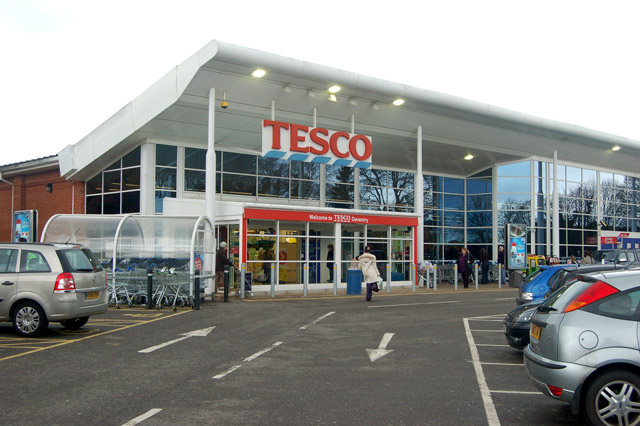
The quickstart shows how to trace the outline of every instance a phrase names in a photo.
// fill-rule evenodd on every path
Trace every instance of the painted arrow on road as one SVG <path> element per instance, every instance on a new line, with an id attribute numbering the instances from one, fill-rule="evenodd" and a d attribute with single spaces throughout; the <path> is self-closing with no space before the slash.
<path id="1" fill-rule="evenodd" d="M 182 337 L 166 342 L 162 344 L 138 351 L 140 353 L 150 353 L 159 349 L 166 347 L 170 345 L 192 337 L 206 337 L 215 327 L 215 326 L 207 328 L 193 331 L 187 333 L 179 334 L 184 337 Z"/>
<path id="2" fill-rule="evenodd" d="M 376 362 L 375 361 L 394 351 L 385 349 L 394 335 L 394 333 L 385 333 L 377 349 L 365 349 L 371 361 L 372 362 Z"/>

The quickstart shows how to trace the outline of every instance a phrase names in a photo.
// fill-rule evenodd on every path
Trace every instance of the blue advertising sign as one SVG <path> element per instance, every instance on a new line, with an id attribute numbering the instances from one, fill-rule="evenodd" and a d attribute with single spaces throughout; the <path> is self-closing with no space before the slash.
<path id="1" fill-rule="evenodd" d="M 527 228 L 525 225 L 513 224 L 507 224 L 505 234 L 508 240 L 507 249 L 507 269 L 526 269 L 527 265 L 526 246 Z"/>
<path id="2" fill-rule="evenodd" d="M 37 212 L 33 210 L 14 211 L 13 230 L 14 228 L 13 237 L 13 241 L 17 242 L 21 241 L 26 242 L 37 242 Z"/>

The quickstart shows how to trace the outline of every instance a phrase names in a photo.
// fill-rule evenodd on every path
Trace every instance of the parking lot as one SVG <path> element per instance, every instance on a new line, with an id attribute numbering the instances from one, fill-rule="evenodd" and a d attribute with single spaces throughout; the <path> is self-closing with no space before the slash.
<path id="1" fill-rule="evenodd" d="M 377 294 L 370 304 L 359 296 L 257 298 L 252 300 L 208 303 L 199 311 L 179 310 L 110 309 L 106 315 L 95 317 L 80 332 L 68 333 L 54 324 L 48 334 L 36 340 L 15 337 L 8 323 L 0 326 L 0 387 L 4 410 L 2 424 L 150 424 L 370 424 L 567 425 L 585 424 L 571 413 L 568 406 L 541 395 L 531 386 L 523 368 L 521 352 L 506 345 L 500 320 L 514 306 L 515 288 L 452 291 L 445 285 L 437 292 L 422 290 L 416 293 Z"/>
<path id="2" fill-rule="evenodd" d="M 464 322 L 471 356 L 482 397 L 489 425 L 534 424 L 529 422 L 535 420 L 535 424 L 576 425 L 584 424 L 583 420 L 572 415 L 568 405 L 557 403 L 536 390 L 529 380 L 524 369 L 522 353 L 506 344 L 502 327 L 503 314 L 464 318 Z"/>

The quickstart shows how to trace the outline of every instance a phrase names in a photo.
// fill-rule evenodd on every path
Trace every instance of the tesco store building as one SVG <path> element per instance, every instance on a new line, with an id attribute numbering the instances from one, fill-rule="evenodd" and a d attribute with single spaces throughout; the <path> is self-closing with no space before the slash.
<path id="1" fill-rule="evenodd" d="M 331 274 L 344 287 L 347 268 L 368 243 L 393 284 L 411 283 L 412 267 L 418 259 L 446 260 L 465 245 L 476 256 L 483 247 L 495 260 L 506 222 L 529 226 L 528 252 L 566 257 L 599 248 L 601 238 L 627 235 L 629 244 L 636 245 L 640 191 L 640 142 L 438 93 L 213 40 L 77 143 L 58 153 L 61 174 L 68 180 L 85 181 L 85 210 L 86 214 L 205 215 L 214 220 L 218 241 L 228 241 L 230 257 L 253 273 L 253 282 L 326 287 L 332 285 Z M 335 264 L 326 258 L 332 244 Z"/>

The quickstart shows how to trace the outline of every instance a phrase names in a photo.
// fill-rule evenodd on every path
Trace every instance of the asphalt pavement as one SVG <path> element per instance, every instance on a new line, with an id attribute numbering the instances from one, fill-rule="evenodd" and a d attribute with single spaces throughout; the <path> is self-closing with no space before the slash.
<path id="1" fill-rule="evenodd" d="M 65 333 L 55 324 L 43 338 L 26 342 L 13 334 L 9 324 L 0 325 L 1 425 L 134 425 L 210 424 L 215 425 L 444 425 L 578 425 L 584 422 L 571 414 L 569 407 L 537 392 L 527 378 L 522 365 L 522 353 L 506 345 L 500 320 L 515 304 L 515 288 L 488 286 L 454 292 L 445 285 L 436 292 L 425 289 L 375 294 L 373 302 L 365 302 L 364 296 L 264 297 L 203 304 L 201 311 L 181 310 L 110 309 L 107 314 L 92 318 L 84 329 L 76 333 Z"/>

